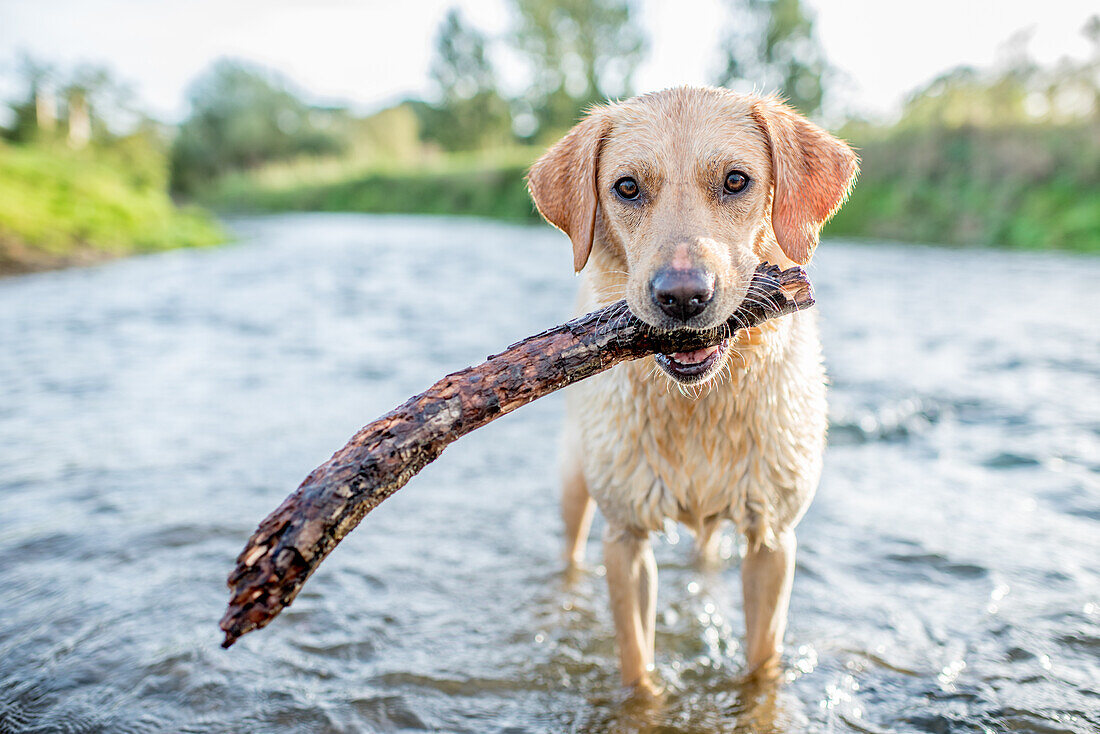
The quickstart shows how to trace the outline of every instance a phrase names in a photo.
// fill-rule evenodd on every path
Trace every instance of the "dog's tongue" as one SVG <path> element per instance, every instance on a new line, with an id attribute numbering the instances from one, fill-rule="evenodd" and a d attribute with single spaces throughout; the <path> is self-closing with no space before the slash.
<path id="1" fill-rule="evenodd" d="M 670 355 L 672 359 L 681 364 L 694 364 L 702 362 L 712 354 L 718 350 L 717 346 L 710 347 L 689 352 L 678 352 Z"/>

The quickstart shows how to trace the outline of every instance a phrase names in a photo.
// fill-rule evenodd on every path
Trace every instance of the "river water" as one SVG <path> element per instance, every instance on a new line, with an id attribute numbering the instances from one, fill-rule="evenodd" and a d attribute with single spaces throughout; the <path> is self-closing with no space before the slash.
<path id="1" fill-rule="evenodd" d="M 551 230 L 462 220 L 344 215 L 297 215 L 236 220 L 240 243 L 219 249 L 175 252 L 0 282 L 0 732 L 1001 732 L 1096 732 L 1100 720 L 1100 259 L 825 241 L 812 268 L 832 382 L 830 445 L 819 495 L 803 522 L 782 686 L 757 691 L 735 683 L 743 658 L 736 542 L 726 568 L 707 572 L 690 563 L 690 540 L 673 527 L 659 540 L 658 671 L 668 690 L 660 706 L 644 707 L 621 692 L 597 539 L 589 545 L 589 570 L 567 579 L 559 566 L 556 455 L 563 400 L 552 395 L 462 440 L 370 516 L 328 559 L 287 613 L 227 651 L 219 648 L 226 575 L 254 526 L 360 426 L 450 372 L 569 316 L 574 285 L 566 241 Z"/>

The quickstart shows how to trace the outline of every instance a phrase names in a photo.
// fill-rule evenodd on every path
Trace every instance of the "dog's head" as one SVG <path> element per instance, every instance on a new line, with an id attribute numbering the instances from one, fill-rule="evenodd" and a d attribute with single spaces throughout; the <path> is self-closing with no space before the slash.
<path id="1" fill-rule="evenodd" d="M 740 306 L 757 263 L 767 261 L 783 266 L 808 262 L 817 243 L 820 228 L 842 203 L 858 170 L 856 154 L 845 144 L 772 97 L 738 94 L 714 88 L 677 88 L 594 109 L 532 166 L 528 179 L 530 193 L 541 214 L 572 239 L 575 270 L 582 270 L 596 247 L 600 266 L 608 274 L 625 274 L 625 296 L 630 309 L 639 318 L 657 329 L 707 329 L 723 323 Z M 670 376 L 682 383 L 703 382 L 723 367 L 725 345 L 688 354 L 658 355 L 657 361 Z"/>

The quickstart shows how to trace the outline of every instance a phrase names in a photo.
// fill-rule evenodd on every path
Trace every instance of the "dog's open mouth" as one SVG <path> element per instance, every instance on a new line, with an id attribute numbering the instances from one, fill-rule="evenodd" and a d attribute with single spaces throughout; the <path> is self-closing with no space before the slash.
<path id="1" fill-rule="evenodd" d="M 678 382 L 685 384 L 702 382 L 713 376 L 721 367 L 724 355 L 729 341 L 725 340 L 715 346 L 690 352 L 680 352 L 669 354 L 658 353 L 654 356 L 657 364 L 670 376 Z"/>

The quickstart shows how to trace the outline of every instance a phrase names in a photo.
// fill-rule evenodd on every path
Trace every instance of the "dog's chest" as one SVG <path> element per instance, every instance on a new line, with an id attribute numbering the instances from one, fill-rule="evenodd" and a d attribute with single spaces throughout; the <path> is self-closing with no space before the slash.
<path id="1" fill-rule="evenodd" d="M 610 522 L 656 530 L 669 518 L 697 527 L 714 518 L 730 518 L 745 532 L 760 523 L 777 530 L 797 521 L 813 492 L 819 470 L 825 430 L 824 378 L 815 332 L 809 345 L 796 343 L 813 324 L 804 324 L 801 330 L 789 327 L 773 335 L 773 341 L 746 353 L 745 366 L 732 369 L 713 385 L 698 388 L 698 397 L 683 394 L 662 375 L 654 375 L 651 358 L 623 365 L 577 386 L 569 400 L 570 425 L 579 431 L 581 459 L 589 490 Z"/>

